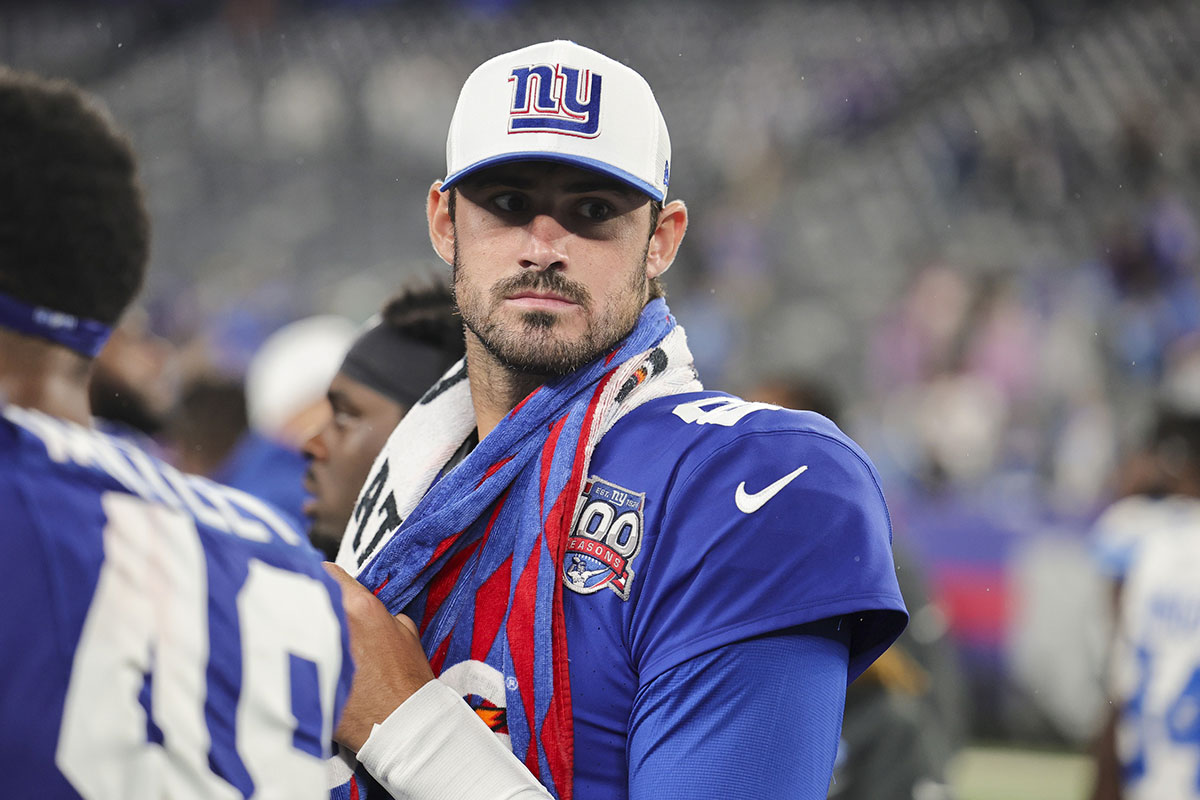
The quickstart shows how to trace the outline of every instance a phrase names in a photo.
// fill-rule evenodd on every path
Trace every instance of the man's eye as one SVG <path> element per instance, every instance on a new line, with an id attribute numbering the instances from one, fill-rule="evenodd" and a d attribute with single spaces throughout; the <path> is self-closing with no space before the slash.
<path id="1" fill-rule="evenodd" d="M 358 418 L 355 414 L 345 410 L 336 410 L 333 414 L 333 423 L 339 428 L 346 428 L 356 423 Z"/>
<path id="2" fill-rule="evenodd" d="M 597 200 L 588 200 L 583 202 L 578 206 L 578 210 L 581 216 L 591 221 L 602 221 L 609 218 L 613 212 L 612 207 L 607 203 Z"/>
<path id="3" fill-rule="evenodd" d="M 501 210 L 510 213 L 518 213 L 524 211 L 528 208 L 528 202 L 524 195 L 509 192 L 497 195 L 493 199 L 493 204 Z"/>

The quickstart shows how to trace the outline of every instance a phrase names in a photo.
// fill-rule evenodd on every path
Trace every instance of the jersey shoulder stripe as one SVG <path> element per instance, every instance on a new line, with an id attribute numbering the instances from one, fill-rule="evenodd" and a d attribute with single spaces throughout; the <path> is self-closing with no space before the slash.
<path id="1" fill-rule="evenodd" d="M 307 545 L 305 538 L 270 505 L 247 493 L 219 484 L 200 476 L 185 474 L 120 438 L 36 411 L 16 406 L 4 406 L 1 421 L 5 430 L 2 439 L 13 443 L 2 469 L 16 470 L 23 475 L 55 475 L 78 484 L 94 486 L 98 489 L 116 489 L 188 514 L 200 525 L 253 541 L 264 542 L 278 540 L 291 545 Z"/>

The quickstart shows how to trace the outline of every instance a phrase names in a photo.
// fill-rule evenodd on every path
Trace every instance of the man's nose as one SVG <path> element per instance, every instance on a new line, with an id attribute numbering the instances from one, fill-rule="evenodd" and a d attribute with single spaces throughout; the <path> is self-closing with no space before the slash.
<path id="1" fill-rule="evenodd" d="M 323 460 L 327 455 L 327 449 L 323 439 L 325 430 L 331 422 L 323 426 L 314 434 L 304 442 L 301 449 L 304 455 L 310 460 Z"/>
<path id="2" fill-rule="evenodd" d="M 521 267 L 544 270 L 551 269 L 563 270 L 567 264 L 565 245 L 569 232 L 552 214 L 537 214 L 525 225 L 526 235 L 525 247 L 520 258 Z"/>

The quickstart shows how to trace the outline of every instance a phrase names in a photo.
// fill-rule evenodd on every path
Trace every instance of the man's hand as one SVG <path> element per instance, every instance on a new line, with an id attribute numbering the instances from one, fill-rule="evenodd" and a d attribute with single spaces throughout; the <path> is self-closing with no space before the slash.
<path id="1" fill-rule="evenodd" d="M 434 677 L 420 643 L 416 625 L 402 613 L 393 617 L 373 594 L 341 568 L 331 563 L 324 563 L 325 570 L 339 583 L 350 631 L 351 650 L 355 665 L 352 689 L 334 735 L 337 742 L 357 752 L 369 736 L 373 725 L 382 722 L 404 701 Z"/>

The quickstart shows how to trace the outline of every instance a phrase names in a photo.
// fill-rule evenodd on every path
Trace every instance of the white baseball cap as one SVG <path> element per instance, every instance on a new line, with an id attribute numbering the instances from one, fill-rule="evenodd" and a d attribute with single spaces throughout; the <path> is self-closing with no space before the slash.
<path id="1" fill-rule="evenodd" d="M 516 161 L 547 160 L 567 163 L 609 175 L 660 201 L 665 200 L 670 174 L 670 143 L 665 121 L 648 83 L 634 70 L 600 53 L 570 41 L 558 40 L 525 47 L 490 59 L 474 70 L 463 85 L 451 122 L 447 142 L 447 176 L 440 187 L 445 190 L 473 172 L 497 164 Z"/>
<path id="2" fill-rule="evenodd" d="M 248 366 L 245 378 L 245 389 L 248 421 L 252 429 L 270 438 L 280 439 L 295 417 L 315 403 L 324 401 L 328 387 L 358 331 L 358 326 L 342 316 L 322 314 L 301 319 L 287 324 L 270 335 L 256 351 Z"/>

